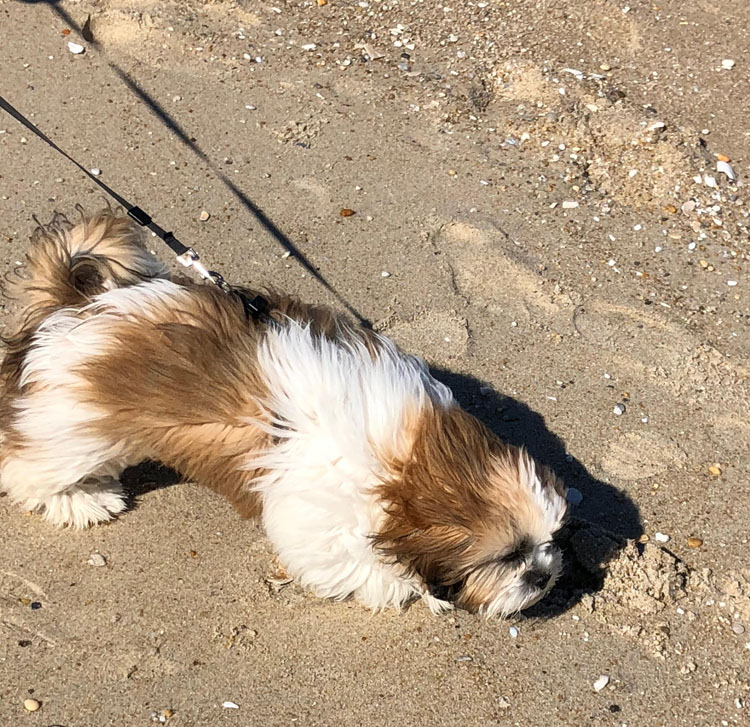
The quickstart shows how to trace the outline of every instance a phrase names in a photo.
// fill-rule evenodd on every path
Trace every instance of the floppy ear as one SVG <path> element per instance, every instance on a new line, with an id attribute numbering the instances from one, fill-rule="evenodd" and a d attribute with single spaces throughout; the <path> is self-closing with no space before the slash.
<path id="1" fill-rule="evenodd" d="M 475 538 L 465 530 L 449 526 L 437 526 L 419 527 L 408 516 L 408 509 L 402 505 L 391 504 L 387 509 L 388 515 L 383 528 L 373 536 L 373 546 L 376 551 L 391 558 L 406 569 L 410 574 L 418 575 L 428 587 L 437 587 L 449 585 L 458 582 L 470 561 L 470 553 Z"/>

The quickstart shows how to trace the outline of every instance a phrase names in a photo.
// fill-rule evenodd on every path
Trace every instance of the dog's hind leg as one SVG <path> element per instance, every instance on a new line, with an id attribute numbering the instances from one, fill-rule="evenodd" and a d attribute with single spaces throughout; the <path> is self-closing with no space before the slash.
<path id="1" fill-rule="evenodd" d="M 101 522 L 107 521 L 126 508 L 125 496 L 118 478 L 125 464 L 114 461 L 100 463 L 94 458 L 87 462 L 76 449 L 80 443 L 71 442 L 71 449 L 68 453 L 46 448 L 42 442 L 24 442 L 8 451 L 6 446 L 0 469 L 0 489 L 6 492 L 12 501 L 25 510 L 39 512 L 44 519 L 57 526 L 68 526 L 79 529 Z"/>

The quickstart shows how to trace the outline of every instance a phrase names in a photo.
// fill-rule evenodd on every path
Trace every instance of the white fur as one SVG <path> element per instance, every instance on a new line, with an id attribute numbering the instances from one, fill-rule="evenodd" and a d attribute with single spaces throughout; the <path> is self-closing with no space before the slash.
<path id="1" fill-rule="evenodd" d="M 401 354 L 391 342 L 381 337 L 375 359 L 361 342 L 334 342 L 314 335 L 308 327 L 292 321 L 271 331 L 259 350 L 259 363 L 271 395 L 265 407 L 276 414 L 273 431 L 279 443 L 266 453 L 248 462 L 248 467 L 264 466 L 270 471 L 256 483 L 263 496 L 263 522 L 283 564 L 300 582 L 320 595 L 340 599 L 352 595 L 374 610 L 390 606 L 398 608 L 423 591 L 418 580 L 405 577 L 396 567 L 381 560 L 372 549 L 370 539 L 384 515 L 371 490 L 386 476 L 384 458 L 406 454 L 411 443 L 405 440 L 404 420 L 411 413 L 418 413 L 429 400 L 440 407 L 453 404 L 452 392 L 429 376 L 423 361 Z M 431 608 L 440 609 L 446 605 L 430 598 Z"/>
<path id="2" fill-rule="evenodd" d="M 190 289 L 165 279 L 159 279 L 141 283 L 136 285 L 114 289 L 98 296 L 88 305 L 82 308 L 81 312 L 85 315 L 97 314 L 97 318 L 103 315 L 118 317 L 126 317 L 134 314 L 151 319 L 156 319 L 163 314 L 165 303 L 173 312 L 180 309 L 180 302 L 189 300 L 191 296 Z"/>
<path id="3" fill-rule="evenodd" d="M 82 527 L 108 519 L 125 508 L 121 490 L 112 480 L 111 468 L 99 474 L 111 481 L 104 494 L 91 482 L 97 470 L 118 455 L 109 442 L 84 433 L 86 426 L 100 415 L 96 408 L 82 402 L 80 381 L 71 370 L 106 341 L 106 332 L 100 329 L 84 330 L 79 327 L 80 321 L 72 312 L 59 311 L 46 320 L 37 333 L 21 374 L 21 385 L 29 387 L 29 393 L 15 401 L 14 427 L 24 439 L 24 447 L 18 452 L 4 459 L 0 468 L 0 484 L 12 500 L 28 510 L 40 510 L 52 524 Z"/>
<path id="4" fill-rule="evenodd" d="M 530 492 L 539 508 L 532 511 L 535 516 L 527 524 L 530 529 L 527 534 L 534 539 L 535 543 L 531 553 L 521 567 L 517 569 L 515 577 L 509 578 L 504 587 L 498 589 L 497 596 L 479 611 L 487 617 L 508 616 L 532 605 L 542 598 L 555 584 L 562 570 L 562 558 L 559 550 L 550 542 L 553 534 L 562 526 L 566 513 L 566 502 L 553 487 L 545 487 L 536 472 L 534 461 L 523 451 L 519 460 L 519 485 Z M 532 597 L 529 586 L 524 583 L 522 574 L 533 569 L 551 574 L 548 585 L 536 595 Z"/>
<path id="5" fill-rule="evenodd" d="M 545 487 L 537 474 L 534 460 L 523 451 L 519 460 L 519 483 L 522 489 L 530 491 L 537 505 L 540 517 L 534 519 L 534 532 L 528 533 L 536 538 L 542 544 L 549 538 L 549 534 L 554 532 L 559 528 L 566 513 L 566 501 L 552 487 Z"/>
<path id="6" fill-rule="evenodd" d="M 506 617 L 530 606 L 539 601 L 554 585 L 562 572 L 562 560 L 560 552 L 547 541 L 536 544 L 526 561 L 517 573 L 517 577 L 509 579 L 504 588 L 500 588 L 495 598 L 480 609 L 481 614 L 488 617 L 502 616 Z M 532 569 L 541 570 L 550 574 L 550 579 L 548 585 L 533 596 L 528 586 L 524 584 L 522 576 L 524 572 Z M 555 529 L 562 523 L 557 521 Z"/>

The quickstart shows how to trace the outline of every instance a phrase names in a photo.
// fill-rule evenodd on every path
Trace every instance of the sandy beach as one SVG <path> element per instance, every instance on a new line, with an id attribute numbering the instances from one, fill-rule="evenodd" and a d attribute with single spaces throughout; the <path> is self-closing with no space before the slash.
<path id="1" fill-rule="evenodd" d="M 460 611 L 436 617 L 420 602 L 404 612 L 372 614 L 355 602 L 331 603 L 275 578 L 274 555 L 258 525 L 243 520 L 218 496 L 153 464 L 125 473 L 131 508 L 113 523 L 84 531 L 58 530 L 0 498 L 0 725 L 46 727 L 353 725 L 713 727 L 747 724 L 750 707 L 750 305 L 750 196 L 750 6 L 745 0 L 640 2 L 582 1 L 272 0 L 267 4 L 234 0 L 0 0 L 0 93 L 85 166 L 200 253 L 207 264 L 237 283 L 278 288 L 355 315 L 426 361 L 468 409 L 509 442 L 524 445 L 581 494 L 565 536 L 565 575 L 544 601 L 513 619 L 489 621 Z M 0 112 L 0 261 L 4 275 L 20 266 L 36 217 L 100 208 L 108 201 L 88 178 L 7 115 Z M 0 309 L 0 334 L 12 325 L 12 305 Z M 152 250 L 171 264 L 170 250 L 151 237 Z"/>

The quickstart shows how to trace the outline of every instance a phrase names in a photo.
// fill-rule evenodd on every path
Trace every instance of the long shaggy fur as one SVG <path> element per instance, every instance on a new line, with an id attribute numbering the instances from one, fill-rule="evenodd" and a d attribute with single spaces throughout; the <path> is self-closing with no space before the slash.
<path id="1" fill-rule="evenodd" d="M 450 391 L 432 377 L 422 360 L 403 353 L 387 338 L 359 328 L 337 314 L 270 292 L 271 318 L 262 322 L 247 320 L 240 299 L 209 286 L 173 282 L 145 248 L 129 220 L 107 211 L 73 225 L 60 216 L 35 232 L 27 258 L 27 278 L 16 280 L 11 291 L 21 306 L 21 322 L 0 369 L 1 399 L 0 486 L 20 507 L 36 511 L 53 524 L 84 527 L 110 519 L 125 508 L 119 476 L 123 468 L 146 459 L 157 459 L 225 495 L 244 517 L 260 517 L 284 567 L 319 595 L 339 599 L 354 596 L 372 608 L 398 607 L 421 595 L 435 611 L 455 605 L 490 615 L 514 612 L 529 605 L 548 591 L 560 572 L 560 555 L 552 540 L 565 515 L 564 487 L 524 452 L 505 444 L 457 405 Z"/>

